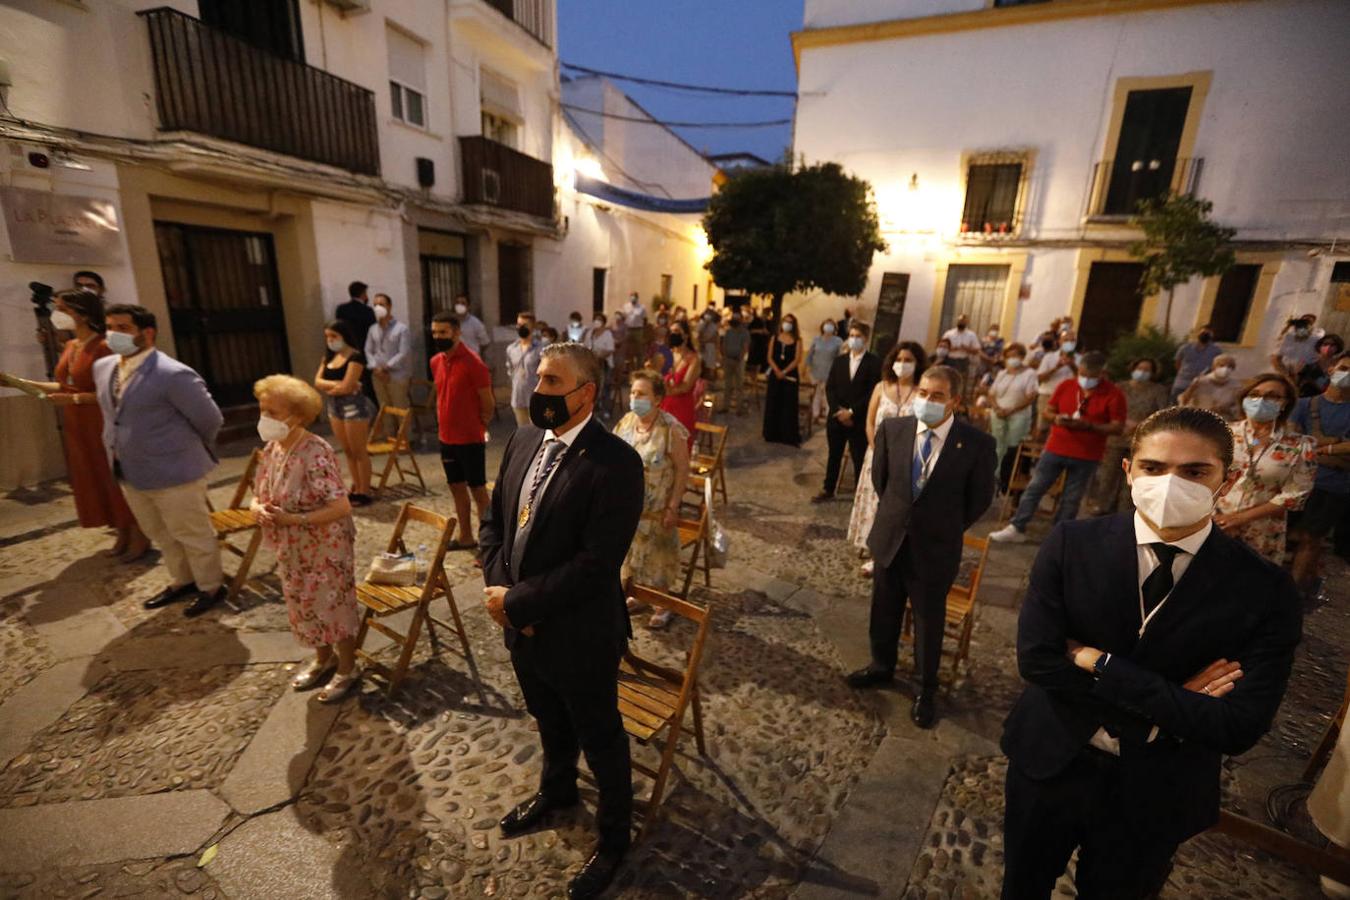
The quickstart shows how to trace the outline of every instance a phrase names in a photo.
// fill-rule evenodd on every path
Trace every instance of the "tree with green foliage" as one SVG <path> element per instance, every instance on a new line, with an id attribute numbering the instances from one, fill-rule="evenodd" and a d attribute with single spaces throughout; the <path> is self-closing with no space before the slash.
<path id="1" fill-rule="evenodd" d="M 714 196 L 702 223 L 714 255 L 706 267 L 720 287 L 773 297 L 774 317 L 781 317 L 782 296 L 790 292 L 817 289 L 836 295 L 857 295 L 863 291 L 874 252 L 885 250 L 869 182 L 848 174 L 835 162 L 794 168 L 789 164 L 738 172 Z"/>
<path id="2" fill-rule="evenodd" d="M 1209 277 L 1223 274 L 1234 264 L 1235 256 L 1230 244 L 1236 230 L 1214 224 L 1209 218 L 1213 203 L 1188 194 L 1175 194 L 1143 201 L 1131 223 L 1143 230 L 1144 238 L 1129 245 L 1129 253 L 1145 265 L 1140 282 L 1140 293 L 1146 297 L 1167 291 L 1164 331 L 1169 333 L 1175 287 L 1187 282 L 1197 274 Z"/>

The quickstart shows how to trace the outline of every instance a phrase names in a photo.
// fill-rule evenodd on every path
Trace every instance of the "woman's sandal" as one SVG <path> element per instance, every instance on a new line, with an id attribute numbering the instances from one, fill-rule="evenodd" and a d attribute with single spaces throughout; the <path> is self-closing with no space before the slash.
<path id="1" fill-rule="evenodd" d="M 630 614 L 642 611 L 646 609 L 648 605 L 631 596 L 626 598 L 626 609 Z"/>
<path id="2" fill-rule="evenodd" d="M 661 609 L 652 614 L 648 622 L 648 629 L 661 630 L 668 626 L 673 617 L 673 612 L 668 609 Z"/>
<path id="3" fill-rule="evenodd" d="M 354 667 L 347 675 L 337 674 L 331 679 L 326 687 L 316 696 L 321 703 L 335 703 L 343 700 L 360 679 L 362 673 L 358 668 Z"/>
<path id="4" fill-rule="evenodd" d="M 290 683 L 294 691 L 302 691 L 314 688 L 327 672 L 336 667 L 336 659 L 331 657 L 321 661 L 313 658 L 306 666 L 293 676 Z"/>

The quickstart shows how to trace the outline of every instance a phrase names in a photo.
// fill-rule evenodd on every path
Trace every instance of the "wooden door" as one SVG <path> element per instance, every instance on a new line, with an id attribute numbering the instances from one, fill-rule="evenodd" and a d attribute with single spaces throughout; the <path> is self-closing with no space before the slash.
<path id="1" fill-rule="evenodd" d="M 1143 300 L 1138 287 L 1144 266 L 1137 263 L 1094 262 L 1091 267 L 1078 329 L 1078 351 L 1097 350 L 1108 351 L 1111 344 L 1123 332 L 1130 332 L 1138 329 Z"/>

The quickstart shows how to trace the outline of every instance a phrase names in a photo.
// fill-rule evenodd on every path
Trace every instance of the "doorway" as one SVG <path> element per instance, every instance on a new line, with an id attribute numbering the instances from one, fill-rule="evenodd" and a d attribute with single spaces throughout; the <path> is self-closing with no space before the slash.
<path id="1" fill-rule="evenodd" d="M 1144 268 L 1138 263 L 1093 262 L 1089 273 L 1078 330 L 1078 347 L 1082 350 L 1109 351 L 1110 346 L 1121 333 L 1134 331 L 1139 327 L 1143 298 L 1138 285 Z"/>
<path id="2" fill-rule="evenodd" d="M 155 232 L 178 359 L 198 372 L 206 382 L 217 404 L 223 407 L 254 404 L 253 383 L 266 375 L 291 371 L 273 239 L 270 234 L 201 227 L 168 222 L 155 222 Z"/>
<path id="3" fill-rule="evenodd" d="M 500 243 L 498 249 L 499 322 L 514 322 L 518 313 L 530 309 L 530 247 L 521 245 Z"/>

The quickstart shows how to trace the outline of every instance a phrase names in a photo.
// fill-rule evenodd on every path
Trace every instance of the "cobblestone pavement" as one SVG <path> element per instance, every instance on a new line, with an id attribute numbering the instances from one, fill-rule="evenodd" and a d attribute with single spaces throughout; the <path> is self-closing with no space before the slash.
<path id="1" fill-rule="evenodd" d="M 0 503 L 0 897 L 183 896 L 236 898 L 558 896 L 593 846 L 593 791 L 582 786 L 586 804 L 551 830 L 514 840 L 502 839 L 495 821 L 535 788 L 539 746 L 495 627 L 480 610 L 480 579 L 467 553 L 452 554 L 449 573 L 469 634 L 474 663 L 422 641 L 405 687 L 391 700 L 371 681 L 336 710 L 289 691 L 285 679 L 305 652 L 293 644 L 265 550 L 239 607 L 187 621 L 175 607 L 147 612 L 140 603 L 164 584 L 154 559 L 119 567 L 98 554 L 108 536 L 73 527 L 69 496 L 55 483 Z M 895 797 L 895 819 L 912 820 L 916 851 L 893 881 L 835 854 L 854 785 L 875 772 L 890 738 L 921 741 L 888 693 L 864 696 L 845 688 L 840 675 L 863 661 L 868 584 L 845 540 L 849 503 L 808 504 L 824 471 L 822 434 L 800 451 L 762 445 L 754 419 L 731 419 L 730 504 L 720 516 L 732 539 L 731 562 L 693 595 L 714 611 L 701 677 L 708 753 L 701 757 L 686 735 L 663 811 L 620 874 L 616 897 L 787 897 L 807 884 L 839 896 L 995 897 L 1000 874 L 1003 761 L 994 748 L 1003 715 L 1020 689 L 1012 646 L 1016 600 L 1033 548 L 998 549 L 987 567 L 969 668 L 945 691 L 939 735 L 967 735 L 979 752 L 953 752 L 949 743 L 915 743 L 941 773 L 919 794 Z M 1272 734 L 1252 753 L 1227 763 L 1229 806 L 1262 819 L 1271 792 L 1294 781 L 1340 696 L 1350 629 L 1345 568 L 1336 562 L 1329 601 L 1311 614 L 1293 688 Z M 1316 897 L 1314 877 L 1219 837 L 1203 836 L 1184 847 L 1165 897 Z M 399 489 L 386 501 L 358 512 L 358 560 L 382 550 L 403 498 L 452 513 L 434 458 L 422 456 L 433 495 Z M 652 633 L 637 623 L 636 650 L 652 658 L 678 661 L 693 635 L 687 626 Z M 226 500 L 244 460 L 235 455 L 217 470 L 213 498 Z M 1292 827 L 1307 827 L 1296 799 L 1290 810 Z M 879 860 L 898 851 L 880 844 L 866 852 Z M 504 441 L 488 445 L 492 467 Z"/>

